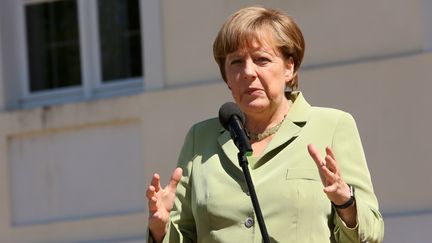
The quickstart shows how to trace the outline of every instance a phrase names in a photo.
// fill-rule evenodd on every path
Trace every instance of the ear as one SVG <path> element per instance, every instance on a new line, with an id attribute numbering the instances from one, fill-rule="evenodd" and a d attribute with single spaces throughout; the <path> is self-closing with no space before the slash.
<path id="1" fill-rule="evenodd" d="M 285 81 L 287 85 L 293 79 L 294 73 L 294 62 L 292 57 L 289 57 L 289 58 L 285 60 Z"/>

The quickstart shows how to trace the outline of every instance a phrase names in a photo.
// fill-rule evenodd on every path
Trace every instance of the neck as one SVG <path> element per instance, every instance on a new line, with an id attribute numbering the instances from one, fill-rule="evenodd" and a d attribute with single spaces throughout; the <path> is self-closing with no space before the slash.
<path id="1" fill-rule="evenodd" d="M 263 133 L 263 132 L 276 126 L 281 123 L 287 114 L 290 107 L 290 102 L 285 98 L 281 105 L 272 111 L 266 113 L 258 114 L 254 114 L 250 115 L 246 114 L 246 127 L 249 132 L 255 134 Z"/>

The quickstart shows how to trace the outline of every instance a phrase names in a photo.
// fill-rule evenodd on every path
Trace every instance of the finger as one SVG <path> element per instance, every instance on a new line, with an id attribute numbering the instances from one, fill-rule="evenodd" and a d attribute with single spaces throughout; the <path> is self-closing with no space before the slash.
<path id="1" fill-rule="evenodd" d="M 160 218 L 160 214 L 157 212 L 155 212 L 151 214 L 150 217 L 151 218 L 155 219 L 159 219 Z"/>
<path id="2" fill-rule="evenodd" d="M 326 146 L 326 153 L 331 156 L 335 161 L 336 159 L 332 150 L 329 146 Z"/>
<path id="3" fill-rule="evenodd" d="M 157 192 L 161 189 L 160 180 L 160 175 L 156 173 L 153 176 L 151 183 L 151 185 L 155 188 L 155 192 Z"/>
<path id="4" fill-rule="evenodd" d="M 148 199 L 149 201 L 155 194 L 155 190 L 154 186 L 150 185 L 149 187 L 148 185 L 148 188 L 146 192 L 146 196 Z"/>
<path id="5" fill-rule="evenodd" d="M 157 212 L 158 209 L 157 204 L 157 198 L 155 197 L 153 197 L 149 199 L 148 203 L 149 209 L 152 214 L 156 212 Z"/>
<path id="6" fill-rule="evenodd" d="M 325 161 L 324 163 L 319 153 L 316 148 L 313 144 L 309 144 L 307 147 L 310 155 L 312 157 L 318 168 L 319 174 L 323 185 L 325 185 L 327 184 L 326 180 L 326 176 L 324 174 L 323 168 L 325 168 Z"/>
<path id="7" fill-rule="evenodd" d="M 332 184 L 328 186 L 324 187 L 324 189 L 323 189 L 326 194 L 331 193 L 333 193 L 337 191 L 338 189 L 338 185 L 335 183 Z"/>
<path id="8" fill-rule="evenodd" d="M 326 152 L 328 156 L 332 159 L 331 164 L 331 168 L 332 166 L 331 170 L 336 172 L 339 173 L 339 167 L 335 156 L 332 150 L 328 145 L 326 148 Z"/>
<path id="9" fill-rule="evenodd" d="M 182 176 L 183 170 L 180 168 L 176 168 L 172 174 L 170 181 L 168 185 L 168 187 L 169 191 L 174 192 L 175 192 L 178 184 Z"/>
<path id="10" fill-rule="evenodd" d="M 331 172 L 327 166 L 323 166 L 319 168 L 321 169 L 320 170 L 322 174 L 322 175 L 325 179 L 325 186 L 327 186 L 333 184 L 336 180 L 335 172 L 334 174 L 332 171 Z"/>
<path id="11" fill-rule="evenodd" d="M 322 158 L 315 146 L 313 144 L 309 144 L 307 147 L 310 155 L 313 159 L 318 167 L 320 167 L 325 166 L 325 162 Z"/>
<path id="12" fill-rule="evenodd" d="M 325 158 L 326 162 L 326 167 L 331 171 L 336 174 L 340 173 L 339 172 L 337 165 L 337 162 L 329 155 L 328 154 Z"/>

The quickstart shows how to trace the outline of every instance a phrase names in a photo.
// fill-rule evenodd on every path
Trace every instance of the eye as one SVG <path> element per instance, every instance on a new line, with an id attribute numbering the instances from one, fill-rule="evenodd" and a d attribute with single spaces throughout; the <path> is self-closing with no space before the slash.
<path id="1" fill-rule="evenodd" d="M 238 64 L 242 63 L 242 59 L 234 59 L 229 63 L 232 65 Z"/>
<path id="2" fill-rule="evenodd" d="M 265 57 L 259 57 L 255 59 L 255 62 L 259 64 L 265 64 L 271 62 L 271 60 L 269 58 Z"/>

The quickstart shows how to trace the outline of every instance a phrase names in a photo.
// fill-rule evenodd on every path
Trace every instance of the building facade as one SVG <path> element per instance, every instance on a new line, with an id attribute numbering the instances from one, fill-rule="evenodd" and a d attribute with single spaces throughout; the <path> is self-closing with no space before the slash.
<path id="1" fill-rule="evenodd" d="M 357 121 L 376 192 L 385 221 L 385 243 L 428 242 L 428 231 L 432 226 L 431 164 L 429 158 L 432 116 L 428 91 L 432 89 L 432 0 L 337 1 L 293 1 L 164 0 L 0 0 L 0 243 L 69 242 L 106 242 L 127 243 L 144 242 L 147 219 L 146 187 L 154 172 L 160 172 L 166 183 L 175 164 L 184 136 L 194 122 L 216 116 L 220 105 L 231 99 L 212 56 L 212 43 L 221 25 L 230 14 L 244 6 L 261 5 L 284 10 L 294 17 L 302 29 L 306 40 L 306 54 L 299 76 L 299 88 L 313 105 L 335 107 L 352 113 Z"/>

